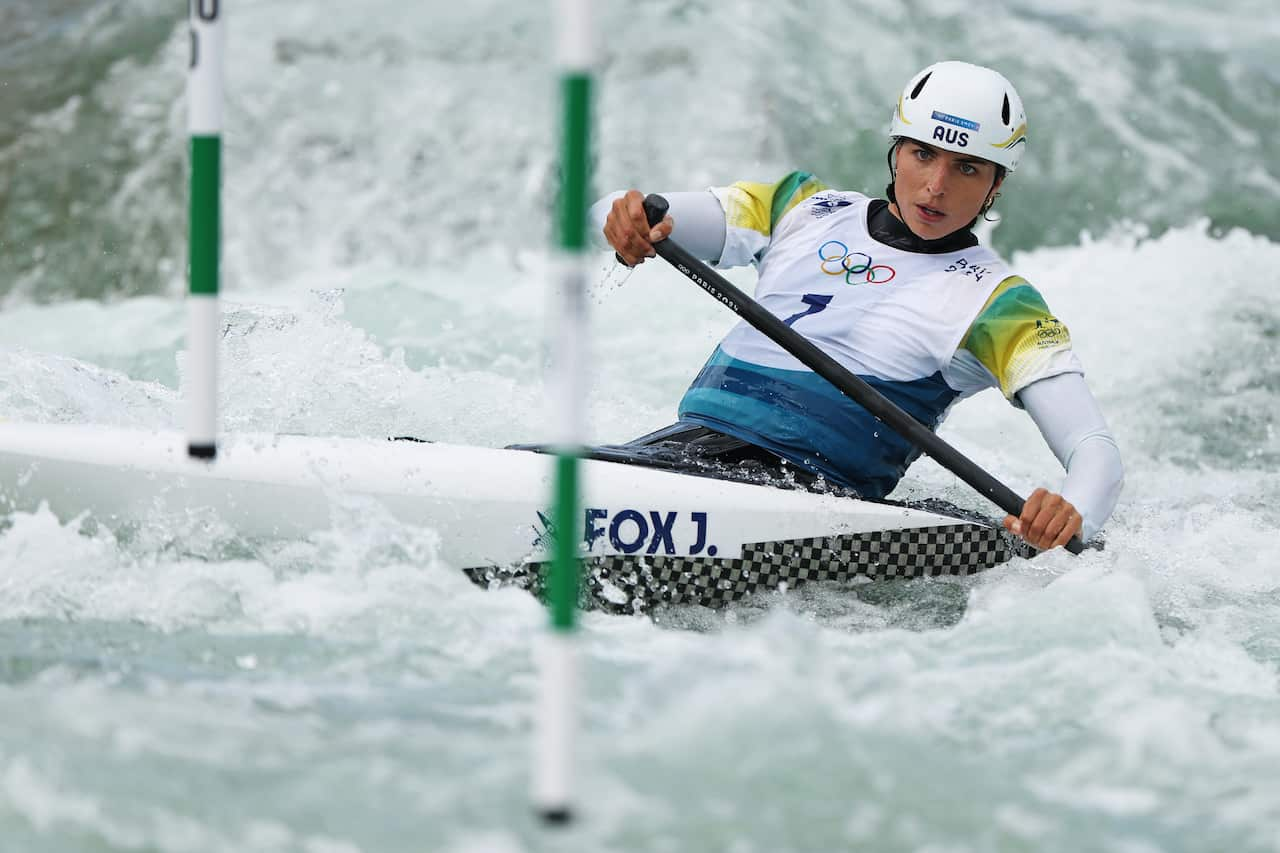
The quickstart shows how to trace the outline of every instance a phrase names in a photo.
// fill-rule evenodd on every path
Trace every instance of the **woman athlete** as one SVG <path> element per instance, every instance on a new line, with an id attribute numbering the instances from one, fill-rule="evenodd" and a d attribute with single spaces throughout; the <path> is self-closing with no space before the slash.
<path id="1" fill-rule="evenodd" d="M 666 193 L 671 215 L 650 229 L 638 190 L 614 194 L 593 205 L 592 217 L 617 254 L 631 266 L 655 255 L 652 244 L 673 235 L 690 252 L 722 268 L 754 264 L 760 272 L 755 296 L 761 304 L 929 428 L 936 429 L 954 403 L 987 388 L 999 388 L 1010 402 L 1028 413 L 1068 473 L 1058 491 L 1038 487 L 1028 498 L 1020 517 L 1006 516 L 1003 526 L 1041 551 L 1062 546 L 1075 534 L 1089 540 L 1111 514 L 1123 484 L 1120 453 L 1074 355 L 1068 330 L 1050 311 L 1039 292 L 978 240 L 971 229 L 992 204 L 1026 148 L 1026 121 L 1021 100 L 1008 80 L 994 70 L 962 62 L 940 62 L 914 75 L 900 94 L 892 118 L 887 200 L 829 188 L 807 173 L 795 172 L 772 184 L 738 183 L 701 192 Z M 751 326 L 741 322 L 723 339 L 680 402 L 679 423 L 636 441 L 642 444 L 682 445 L 715 455 L 778 459 L 875 500 L 889 494 L 919 451 Z"/>

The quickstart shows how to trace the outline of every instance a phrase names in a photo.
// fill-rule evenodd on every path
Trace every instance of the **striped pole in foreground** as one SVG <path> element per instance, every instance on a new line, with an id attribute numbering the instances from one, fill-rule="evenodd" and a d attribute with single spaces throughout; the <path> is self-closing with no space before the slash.
<path id="1" fill-rule="evenodd" d="M 223 0 L 190 0 L 191 58 L 188 81 L 188 120 L 191 149 L 191 174 L 189 224 L 188 367 L 187 428 L 189 456 L 201 459 L 213 459 L 216 455 L 217 415 L 217 348 L 220 319 L 218 296 L 219 291 L 221 140 L 223 101 L 223 45 L 224 39 Z"/>
<path id="2" fill-rule="evenodd" d="M 553 515 L 555 552 L 547 583 L 551 627 L 539 650 L 539 676 L 535 726 L 533 798 L 535 808 L 547 823 L 567 823 L 571 818 L 572 745 L 577 701 L 577 664 L 574 637 L 580 568 L 579 453 L 585 439 L 584 416 L 587 265 L 587 227 L 592 45 L 589 0 L 555 0 L 558 33 L 557 62 L 559 67 L 563 115 L 561 133 L 561 181 L 557 210 L 557 281 L 563 302 L 553 315 L 558 321 L 553 343 L 553 402 L 558 423 Z"/>

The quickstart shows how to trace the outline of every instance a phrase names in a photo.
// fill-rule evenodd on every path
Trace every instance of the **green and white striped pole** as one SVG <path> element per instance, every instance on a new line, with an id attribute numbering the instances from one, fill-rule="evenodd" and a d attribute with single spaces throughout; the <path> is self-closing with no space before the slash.
<path id="1" fill-rule="evenodd" d="M 585 367 L 588 264 L 586 219 L 588 207 L 592 41 L 590 16 L 591 0 L 556 0 L 557 51 L 562 107 L 560 184 L 557 209 L 556 277 L 561 296 L 552 351 L 553 402 L 557 420 L 554 503 L 554 557 L 547 582 L 551 627 L 541 646 L 534 753 L 533 802 L 540 815 L 547 823 L 564 824 L 571 820 L 572 744 L 576 720 L 578 670 L 574 637 L 580 568 L 581 516 L 579 512 L 578 456 L 585 439 Z"/>
<path id="2" fill-rule="evenodd" d="M 217 418 L 217 347 L 220 323 L 219 296 L 221 145 L 223 102 L 223 61 L 224 29 L 223 0 L 190 0 L 191 56 L 188 80 L 188 120 L 191 148 L 191 173 L 189 218 L 188 371 L 187 426 L 189 456 L 210 461 L 216 456 Z"/>

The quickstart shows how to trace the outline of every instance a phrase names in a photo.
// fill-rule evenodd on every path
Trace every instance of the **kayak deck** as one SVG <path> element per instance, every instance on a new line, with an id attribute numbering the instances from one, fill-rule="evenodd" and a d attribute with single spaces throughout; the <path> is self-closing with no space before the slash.
<path id="1" fill-rule="evenodd" d="M 545 455 L 525 450 L 466 447 L 435 442 L 258 434 L 225 436 L 214 464 L 187 459 L 184 435 L 173 431 L 97 426 L 0 423 L 0 512 L 48 506 L 61 521 L 87 515 L 109 528 L 216 517 L 238 536 L 251 540 L 304 537 L 332 526 L 336 495 L 367 496 L 403 523 L 431 528 L 438 536 L 438 559 L 482 585 L 516 584 L 538 595 L 554 532 L 546 520 L 554 462 Z M 723 607 L 754 593 L 819 581 L 971 574 L 1007 561 L 1018 552 L 1014 540 L 989 520 L 932 500 L 915 504 L 859 500 L 826 488 L 811 492 L 795 481 L 768 483 L 749 471 L 749 482 L 727 480 L 712 471 L 682 471 L 674 464 L 626 460 L 610 449 L 608 458 L 587 459 L 581 466 L 584 564 L 583 605 L 615 612 L 633 613 L 672 603 Z"/>
<path id="2" fill-rule="evenodd" d="M 753 594 L 819 582 L 846 583 L 856 578 L 891 579 L 970 575 L 1006 562 L 1014 556 L 1033 556 L 1036 551 L 996 526 L 992 520 L 936 499 L 910 504 L 884 500 L 871 502 L 957 517 L 957 524 L 749 543 L 743 546 L 741 557 L 730 559 L 628 555 L 584 559 L 581 606 L 616 613 L 644 612 L 658 606 L 694 604 L 719 610 Z M 754 461 L 732 464 L 663 446 L 636 443 L 585 448 L 582 458 L 662 470 L 723 481 L 745 482 L 778 489 L 805 491 L 858 499 L 854 494 L 797 470 L 760 464 Z M 518 584 L 542 598 L 543 578 L 549 563 L 531 562 L 516 566 L 463 569 L 470 578 L 481 586 Z M 518 445 L 513 448 L 548 454 L 554 450 L 548 445 Z"/>

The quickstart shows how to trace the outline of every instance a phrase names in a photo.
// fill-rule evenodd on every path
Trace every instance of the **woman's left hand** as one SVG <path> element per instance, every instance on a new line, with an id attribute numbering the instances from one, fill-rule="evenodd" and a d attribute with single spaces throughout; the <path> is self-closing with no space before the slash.
<path id="1" fill-rule="evenodd" d="M 1081 514 L 1061 495 L 1039 487 L 1026 499 L 1021 516 L 1007 515 L 1002 525 L 1012 533 L 1019 536 L 1036 548 L 1042 551 L 1064 546 L 1072 536 L 1080 535 L 1083 520 Z"/>

